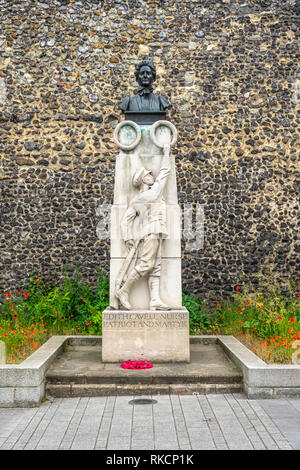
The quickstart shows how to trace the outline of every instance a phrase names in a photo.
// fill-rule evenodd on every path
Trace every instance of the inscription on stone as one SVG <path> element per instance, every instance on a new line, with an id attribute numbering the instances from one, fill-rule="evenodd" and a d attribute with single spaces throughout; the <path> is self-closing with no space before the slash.
<path id="1" fill-rule="evenodd" d="M 146 327 L 151 328 L 186 328 L 188 324 L 188 317 L 186 313 L 182 312 L 164 312 L 158 313 L 157 311 L 153 313 L 138 313 L 134 312 L 122 313 L 107 313 L 103 319 L 103 328 L 111 329 L 124 328 L 138 328 L 138 329 Z"/>

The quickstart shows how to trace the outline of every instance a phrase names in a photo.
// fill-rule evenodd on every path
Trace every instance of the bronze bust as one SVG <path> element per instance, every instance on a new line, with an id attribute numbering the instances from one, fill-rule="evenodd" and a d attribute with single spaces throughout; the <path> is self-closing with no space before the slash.
<path id="1" fill-rule="evenodd" d="M 120 105 L 120 109 L 124 112 L 145 113 L 149 112 L 153 113 L 160 112 L 165 112 L 170 105 L 165 97 L 153 93 L 153 87 L 152 85 L 156 78 L 156 70 L 152 60 L 143 60 L 136 65 L 135 76 L 139 86 L 134 96 L 124 98 Z"/>

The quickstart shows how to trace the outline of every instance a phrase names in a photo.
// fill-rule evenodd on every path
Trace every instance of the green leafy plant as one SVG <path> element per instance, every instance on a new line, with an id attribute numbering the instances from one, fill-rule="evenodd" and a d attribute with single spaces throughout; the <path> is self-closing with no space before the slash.
<path id="1" fill-rule="evenodd" d="M 35 277 L 31 279 L 26 291 L 18 290 L 5 292 L 1 296 L 2 304 L 0 304 L 0 340 L 5 341 L 8 362 L 19 362 L 24 359 L 47 340 L 52 334 L 78 334 L 87 335 L 102 334 L 102 312 L 109 304 L 109 280 L 103 271 L 99 270 L 97 287 L 93 289 L 82 281 L 78 269 L 74 276 L 70 277 L 63 271 L 64 278 L 60 285 L 55 282 L 47 284 Z"/>
<path id="2" fill-rule="evenodd" d="M 265 285 L 265 292 L 240 292 L 240 286 L 236 287 L 237 292 L 232 299 L 220 303 L 216 302 L 216 306 L 212 321 L 214 331 L 219 334 L 231 334 L 237 337 L 248 346 L 251 344 L 251 349 L 268 362 L 287 362 L 290 360 L 293 350 L 292 346 L 293 342 L 300 339 L 299 293 L 294 292 L 290 289 L 283 294 L 275 282 L 271 285 Z"/>
<path id="3" fill-rule="evenodd" d="M 190 330 L 190 334 L 198 334 L 202 331 L 206 331 L 209 325 L 206 312 L 206 305 L 204 301 L 200 301 L 197 297 L 183 292 L 182 296 L 182 300 L 183 306 L 185 306 L 189 312 Z"/>

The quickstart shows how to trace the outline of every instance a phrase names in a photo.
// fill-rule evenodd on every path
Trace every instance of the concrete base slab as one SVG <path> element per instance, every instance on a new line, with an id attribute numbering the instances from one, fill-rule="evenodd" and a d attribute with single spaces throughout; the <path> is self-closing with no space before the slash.
<path id="1" fill-rule="evenodd" d="M 177 393 L 187 394 L 194 393 L 233 393 L 242 391 L 242 377 L 239 371 L 223 352 L 222 347 L 215 342 L 191 343 L 191 358 L 190 363 L 154 363 L 153 369 L 139 370 L 125 370 L 120 367 L 120 363 L 104 363 L 101 359 L 101 343 L 93 346 L 85 345 L 78 345 L 68 346 L 66 351 L 54 362 L 48 371 L 46 379 L 47 383 L 46 390 L 48 394 L 57 397 L 93 396 L 150 394 L 156 393 L 160 394 Z"/>

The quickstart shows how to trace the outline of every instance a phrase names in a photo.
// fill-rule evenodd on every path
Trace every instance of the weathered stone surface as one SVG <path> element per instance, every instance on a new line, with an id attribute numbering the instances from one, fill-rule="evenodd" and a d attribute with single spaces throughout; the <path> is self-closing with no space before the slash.
<path id="1" fill-rule="evenodd" d="M 297 169 L 297 111 L 299 103 L 299 79 L 297 75 L 299 27 L 299 4 L 292 2 L 254 0 L 248 5 L 229 2 L 165 0 L 158 11 L 156 2 L 147 2 L 147 8 L 139 2 L 121 3 L 115 1 L 96 3 L 90 0 L 70 4 L 45 0 L 41 2 L 1 2 L 0 7 L 1 26 L 0 37 L 0 152 L 2 157 L 0 165 L 4 218 L 0 243 L 1 259 L 1 290 L 15 286 L 25 287 L 33 270 L 47 278 L 59 277 L 64 263 L 81 264 L 83 278 L 95 283 L 99 266 L 109 271 L 109 234 L 100 241 L 95 230 L 99 220 L 95 210 L 99 205 L 113 203 L 113 179 L 116 151 L 112 141 L 113 128 L 121 116 L 116 108 L 128 89 L 132 95 L 136 83 L 131 79 L 136 61 L 152 56 L 158 71 L 154 91 L 163 92 L 172 106 L 167 117 L 178 129 L 180 142 L 174 150 L 176 166 L 179 204 L 204 204 L 205 236 L 203 251 L 191 251 L 184 231 L 182 243 L 183 263 L 182 277 L 184 288 L 201 296 L 209 294 L 215 299 L 233 292 L 233 285 L 251 282 L 257 287 L 261 276 L 270 272 L 281 281 L 296 277 L 299 253 L 295 232 L 298 202 L 296 179 Z M 35 163 L 28 168 L 17 164 L 16 155 L 31 159 Z M 15 220 L 28 237 L 20 237 Z M 82 142 L 86 145 L 81 149 L 75 146 Z M 34 202 L 38 193 L 39 205 Z"/>
<path id="2" fill-rule="evenodd" d="M 14 397 L 15 389 L 10 387 L 11 388 L 5 387 L 7 388 L 1 387 L 0 388 L 0 407 L 11 407 L 14 401 Z"/>
<path id="3" fill-rule="evenodd" d="M 18 387 L 15 389 L 14 406 L 19 407 L 30 407 L 39 406 L 44 395 L 45 389 L 44 381 L 40 386 L 36 387 Z"/>
<path id="4" fill-rule="evenodd" d="M 16 163 L 21 166 L 31 166 L 35 164 L 36 163 L 32 160 L 28 158 L 20 156 L 21 157 L 16 157 Z"/>

